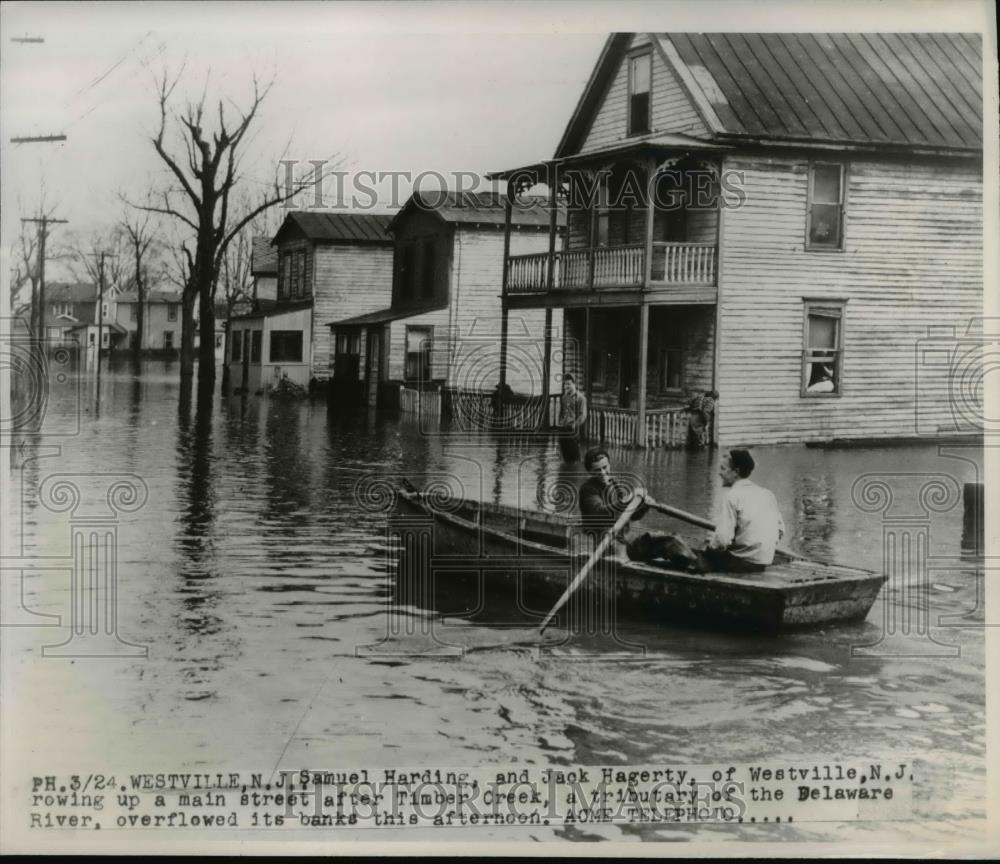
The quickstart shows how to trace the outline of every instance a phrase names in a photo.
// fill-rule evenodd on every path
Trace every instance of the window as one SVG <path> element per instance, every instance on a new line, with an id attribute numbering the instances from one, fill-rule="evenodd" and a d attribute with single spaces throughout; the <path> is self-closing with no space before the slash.
<path id="1" fill-rule="evenodd" d="M 254 363 L 261 363 L 262 343 L 262 330 L 254 330 L 252 333 L 251 353 L 250 360 Z"/>
<path id="2" fill-rule="evenodd" d="M 270 335 L 270 362 L 274 363 L 281 362 L 302 362 L 302 353 L 303 335 L 302 331 L 272 331 Z"/>
<path id="3" fill-rule="evenodd" d="M 417 267 L 417 248 L 416 244 L 411 242 L 406 244 L 404 248 L 402 274 L 402 299 L 407 300 L 411 300 L 416 299 Z"/>
<path id="4" fill-rule="evenodd" d="M 130 304 L 130 321 L 137 322 L 138 318 L 138 303 L 133 303 L 135 304 Z"/>
<path id="5" fill-rule="evenodd" d="M 431 345 L 431 329 L 424 327 L 407 327 L 406 332 L 405 379 L 410 380 L 429 381 L 431 377 L 431 365 L 430 361 Z"/>
<path id="6" fill-rule="evenodd" d="M 628 119 L 628 135 L 635 135 L 644 134 L 650 131 L 651 52 L 632 56 L 629 60 L 628 86 L 629 90 Z"/>
<path id="7" fill-rule="evenodd" d="M 608 246 L 610 237 L 609 175 L 605 174 L 600 179 L 598 188 L 597 207 L 595 216 L 593 246 Z"/>
<path id="8" fill-rule="evenodd" d="M 422 282 L 422 296 L 426 299 L 432 298 L 434 294 L 436 265 L 436 254 L 435 243 L 433 237 L 424 241 L 422 268 L 423 273 Z"/>
<path id="9" fill-rule="evenodd" d="M 217 334 L 215 338 L 215 345 L 216 349 L 218 349 L 222 347 L 222 336 Z"/>
<path id="10" fill-rule="evenodd" d="M 109 313 L 108 310 L 108 303 L 102 303 L 101 307 L 101 311 L 102 317 L 107 318 Z M 175 319 L 170 319 L 173 320 Z"/>
<path id="11" fill-rule="evenodd" d="M 810 168 L 807 237 L 807 249 L 841 249 L 843 237 L 843 185 L 844 173 L 842 165 L 832 164 L 812 164 Z"/>
<path id="12" fill-rule="evenodd" d="M 683 351 L 678 348 L 664 348 L 660 350 L 659 365 L 659 379 L 661 392 L 680 392 L 683 388 Z"/>
<path id="13" fill-rule="evenodd" d="M 302 250 L 294 253 L 292 266 L 293 270 L 293 284 L 294 288 L 293 293 L 296 298 L 302 297 L 306 295 L 305 280 L 305 254 Z"/>
<path id="14" fill-rule="evenodd" d="M 231 358 L 232 362 L 240 362 L 242 354 L 242 343 L 243 331 L 237 330 L 232 333 L 232 343 Z"/>
<path id="15" fill-rule="evenodd" d="M 177 320 L 177 304 L 171 304 L 173 303 L 167 305 L 167 320 L 172 322 Z"/>
<path id="16" fill-rule="evenodd" d="M 291 295 L 291 257 L 290 253 L 283 253 L 281 256 L 281 264 L 279 277 L 278 294 L 278 299 L 288 299 Z"/>
<path id="17" fill-rule="evenodd" d="M 174 346 L 174 331 L 164 331 L 164 348 L 167 350 L 172 350 Z"/>
<path id="18" fill-rule="evenodd" d="M 824 301 L 814 302 L 806 301 L 804 313 L 804 339 L 801 396 L 840 396 L 841 385 L 843 350 L 843 321 L 844 303 L 840 301 Z"/>

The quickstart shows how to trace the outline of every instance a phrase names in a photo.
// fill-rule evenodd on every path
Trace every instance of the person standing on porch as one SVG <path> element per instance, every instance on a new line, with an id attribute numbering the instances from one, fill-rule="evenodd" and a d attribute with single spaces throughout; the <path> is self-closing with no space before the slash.
<path id="1" fill-rule="evenodd" d="M 756 464 L 747 449 L 734 449 L 722 457 L 719 472 L 723 487 L 723 494 L 715 520 L 716 527 L 706 547 L 700 554 L 699 569 L 706 571 L 717 571 L 747 573 L 763 572 L 773 561 L 777 544 L 783 535 L 785 528 L 775 497 L 772 492 L 751 482 L 749 478 Z"/>
<path id="2" fill-rule="evenodd" d="M 563 391 L 560 404 L 560 413 L 558 421 L 558 435 L 560 450 L 563 460 L 571 463 L 579 461 L 581 457 L 579 441 L 582 429 L 587 417 L 587 405 L 585 396 L 577 389 L 575 379 L 572 374 L 564 374 L 563 379 Z"/>
<path id="3" fill-rule="evenodd" d="M 712 423 L 719 394 L 714 389 L 695 396 L 690 400 L 687 410 L 689 414 L 688 445 L 690 449 L 703 449 L 710 443 Z"/>

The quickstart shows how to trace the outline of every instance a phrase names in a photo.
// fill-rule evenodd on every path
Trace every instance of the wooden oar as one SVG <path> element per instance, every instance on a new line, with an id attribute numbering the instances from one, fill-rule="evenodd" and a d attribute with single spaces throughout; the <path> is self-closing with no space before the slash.
<path id="1" fill-rule="evenodd" d="M 683 510 L 649 499 L 647 502 L 650 508 L 667 515 L 711 531 L 715 530 L 715 524 L 709 520 Z M 802 556 L 783 548 L 777 547 L 774 552 L 790 559 L 802 559 Z"/>
<path id="2" fill-rule="evenodd" d="M 542 622 L 539 635 L 543 635 L 549 623 L 570 597 L 582 584 L 618 533 L 629 520 L 638 507 L 643 503 L 644 493 L 637 491 L 613 527 L 609 529 L 591 556 Z"/>

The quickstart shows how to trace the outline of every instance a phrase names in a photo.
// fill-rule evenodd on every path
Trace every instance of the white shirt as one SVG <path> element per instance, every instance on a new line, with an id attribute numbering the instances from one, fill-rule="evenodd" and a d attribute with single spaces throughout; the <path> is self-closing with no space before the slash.
<path id="1" fill-rule="evenodd" d="M 748 479 L 736 479 L 731 487 L 724 489 L 722 498 L 716 517 L 716 529 L 710 541 L 711 547 L 726 549 L 733 555 L 758 564 L 767 565 L 772 564 L 778 540 L 784 533 L 785 527 L 774 495 L 768 490 L 753 483 Z"/>

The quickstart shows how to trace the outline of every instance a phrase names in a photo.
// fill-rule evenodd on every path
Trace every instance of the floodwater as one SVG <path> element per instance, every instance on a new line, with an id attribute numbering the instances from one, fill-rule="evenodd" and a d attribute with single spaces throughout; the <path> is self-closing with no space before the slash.
<path id="1" fill-rule="evenodd" d="M 105 506 L 111 475 L 138 474 L 149 496 L 117 522 L 119 653 L 147 645 L 149 656 L 43 657 L 41 647 L 67 641 L 72 613 L 68 570 L 26 570 L 22 586 L 6 578 L 5 613 L 5 634 L 6 738 L 31 774 L 92 771 L 274 771 L 300 768 L 718 764 L 816 757 L 831 760 L 916 760 L 913 821 L 763 825 L 520 827 L 443 835 L 428 829 L 406 834 L 407 840 L 855 840 L 889 852 L 906 839 L 950 843 L 979 839 L 984 817 L 985 735 L 982 575 L 961 554 L 961 483 L 978 479 L 979 450 L 930 446 L 858 449 L 756 448 L 758 482 L 776 492 L 788 527 L 787 546 L 824 559 L 881 571 L 884 532 L 907 516 L 925 525 L 934 569 L 923 585 L 887 586 L 865 622 L 778 637 L 712 633 L 678 627 L 620 627 L 627 652 L 593 637 L 567 636 L 556 649 L 538 651 L 529 626 L 497 627 L 451 618 L 435 620 L 436 636 L 459 651 L 426 653 L 426 640 L 386 638 L 392 616 L 432 621 L 418 609 L 393 610 L 385 514 L 377 509 L 377 488 L 358 497 L 358 482 L 406 476 L 418 484 L 440 478 L 483 500 L 535 506 L 558 499 L 560 485 L 581 479 L 561 470 L 553 443 L 426 435 L 414 424 L 391 419 L 330 417 L 325 404 L 216 397 L 209 411 L 180 405 L 176 365 L 149 362 L 138 375 L 127 365 L 103 373 L 99 394 L 93 376 L 70 375 L 50 392 L 42 433 L 27 435 L 13 452 L 15 491 L 8 501 L 25 556 L 69 556 L 70 516 L 45 506 L 38 489 L 55 473 L 71 474 L 83 501 Z M 707 515 L 718 490 L 716 453 L 613 451 L 617 465 L 644 476 L 656 498 Z M 876 491 L 852 500 L 852 487 L 863 474 L 881 476 L 893 491 L 892 508 L 883 516 Z M 309 839 L 386 839 L 377 829 L 307 834 Z M 650 527 L 670 527 L 662 517 L 650 516 Z"/>

